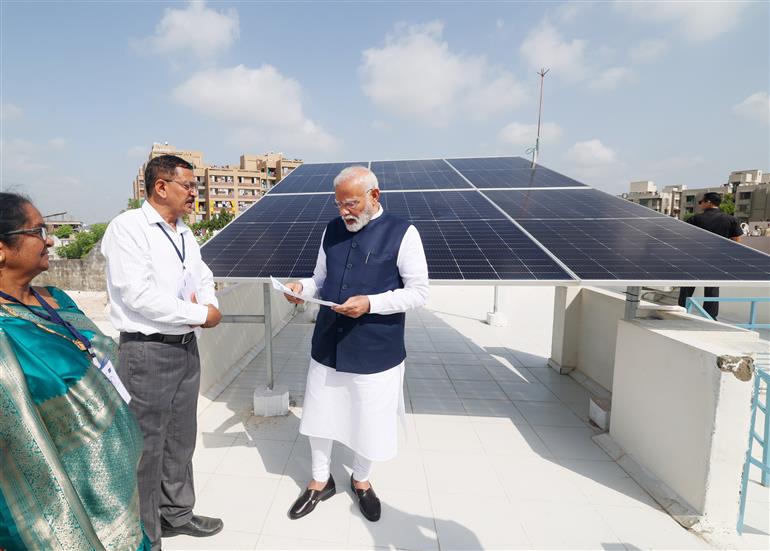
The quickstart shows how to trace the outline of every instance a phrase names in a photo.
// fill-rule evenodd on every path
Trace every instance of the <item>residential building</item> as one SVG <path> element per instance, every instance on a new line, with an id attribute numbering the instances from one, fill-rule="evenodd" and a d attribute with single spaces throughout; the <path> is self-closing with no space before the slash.
<path id="1" fill-rule="evenodd" d="M 280 153 L 271 152 L 261 155 L 241 155 L 238 166 L 231 165 L 219 166 L 206 164 L 203 160 L 203 153 L 195 150 L 177 150 L 173 145 L 154 143 L 147 161 L 158 156 L 168 154 L 176 155 L 190 162 L 194 167 L 193 173 L 198 184 L 198 199 L 190 222 L 206 220 L 224 209 L 236 215 L 244 211 L 293 170 L 303 162 L 298 159 L 287 159 Z M 134 199 L 143 199 L 145 194 L 144 171 L 147 163 L 143 163 L 133 183 Z"/>
<path id="2" fill-rule="evenodd" d="M 630 182 L 630 191 L 621 195 L 621 197 L 628 200 L 669 216 L 676 217 L 679 215 L 680 205 L 680 192 L 687 186 L 666 186 L 659 192 L 656 185 L 652 180 Z"/>
<path id="3" fill-rule="evenodd" d="M 48 233 L 52 234 L 60 228 L 64 226 L 70 226 L 73 230 L 74 233 L 82 231 L 84 226 L 82 221 L 74 220 L 65 216 L 67 212 L 57 213 L 58 214 L 46 215 L 43 217 L 45 221 L 46 229 Z"/>
<path id="4" fill-rule="evenodd" d="M 682 192 L 681 197 L 682 210 L 680 214 L 682 220 L 688 215 L 699 212 L 697 201 L 705 192 L 716 192 L 721 194 L 732 193 L 735 206 L 734 216 L 741 222 L 748 222 L 752 220 L 764 220 L 768 213 L 761 198 L 754 202 L 752 198 L 754 193 L 761 187 L 770 184 L 770 177 L 761 170 L 756 169 L 731 172 L 726 183 L 720 186 L 687 190 Z"/>

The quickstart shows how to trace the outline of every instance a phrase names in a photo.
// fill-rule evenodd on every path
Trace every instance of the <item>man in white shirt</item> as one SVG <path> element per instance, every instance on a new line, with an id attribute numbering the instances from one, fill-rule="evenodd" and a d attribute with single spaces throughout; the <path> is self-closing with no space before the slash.
<path id="1" fill-rule="evenodd" d="M 100 248 L 106 259 L 111 322 L 120 333 L 118 373 L 132 398 L 129 406 L 140 424 L 144 437 L 144 449 L 138 472 L 141 518 L 154 551 L 161 550 L 161 537 L 177 535 L 208 536 L 218 533 L 223 527 L 222 520 L 192 514 L 195 500 L 192 463 L 197 431 L 196 421 L 200 376 L 200 363 L 196 339 L 202 328 L 215 327 L 221 320 L 211 271 L 201 259 L 199 245 L 181 217 L 192 212 L 197 195 L 197 184 L 190 163 L 176 156 L 164 155 L 150 160 L 145 169 L 146 200 L 140 208 L 122 213 L 109 224 Z"/>
<path id="2" fill-rule="evenodd" d="M 417 229 L 407 221 L 384 212 L 379 202 L 380 192 L 376 176 L 364 166 L 345 168 L 334 180 L 335 203 L 342 215 L 328 224 L 324 233 L 313 277 L 286 285 L 293 291 L 339 304 L 333 308 L 322 306 L 316 319 L 300 432 L 308 436 L 311 446 L 312 480 L 290 509 L 289 516 L 295 520 L 309 514 L 319 502 L 328 499 L 337 491 L 330 473 L 331 450 L 335 439 L 355 452 L 350 484 L 364 518 L 375 523 L 381 517 L 381 504 L 369 481 L 373 461 L 384 461 L 396 456 L 398 417 L 404 415 L 403 392 L 405 311 L 426 304 L 428 296 L 428 272 L 422 243 Z M 301 303 L 301 299 L 285 295 L 290 302 Z"/>

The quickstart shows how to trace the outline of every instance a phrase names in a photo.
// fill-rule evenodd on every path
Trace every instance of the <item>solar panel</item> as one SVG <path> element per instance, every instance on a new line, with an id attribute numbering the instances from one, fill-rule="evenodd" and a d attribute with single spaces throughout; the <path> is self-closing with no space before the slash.
<path id="1" fill-rule="evenodd" d="M 328 221 L 313 223 L 302 222 L 288 223 L 240 222 L 236 220 L 230 224 L 202 248 L 203 257 L 216 277 L 231 278 L 264 278 L 274 275 L 286 277 L 309 277 L 313 273 L 322 234 Z M 210 246 L 211 241 L 217 246 Z"/>
<path id="2" fill-rule="evenodd" d="M 283 194 L 273 195 L 269 193 L 253 205 L 233 222 L 239 224 L 251 222 L 305 222 L 328 221 L 339 214 L 333 203 L 335 196 L 331 193 L 312 195 L 303 195 Z"/>
<path id="3" fill-rule="evenodd" d="M 489 219 L 505 219 L 504 215 L 487 200 L 477 192 L 471 190 L 466 192 L 458 191 L 432 192 L 385 192 L 380 195 L 380 201 L 386 211 L 411 221 L 422 220 L 466 220 Z"/>
<path id="4" fill-rule="evenodd" d="M 508 190 L 487 190 L 482 192 L 509 215 L 517 220 L 528 219 L 547 219 L 556 220 L 578 218 L 666 218 L 666 216 L 642 206 L 587 187 L 582 189 L 556 190 L 528 190 L 524 191 Z"/>
<path id="5" fill-rule="evenodd" d="M 693 281 L 770 281 L 770 257 L 759 252 L 693 226 L 668 217 L 655 218 L 562 220 L 556 223 L 550 220 L 521 220 L 520 224 L 582 280 Z"/>
<path id="6" fill-rule="evenodd" d="M 426 255 L 430 278 L 436 280 L 549 280 L 567 281 L 572 278 L 551 258 L 519 229 L 506 220 L 466 220 L 462 221 L 418 221 L 413 223 L 420 233 Z"/>
<path id="7" fill-rule="evenodd" d="M 440 159 L 431 160 L 379 161 L 372 162 L 370 167 L 377 177 L 380 189 L 385 191 L 392 190 L 414 190 L 472 188 L 463 178 L 444 161 Z"/>
<path id="8" fill-rule="evenodd" d="M 337 163 L 303 164 L 296 168 L 278 183 L 275 187 L 270 190 L 270 194 L 296 193 L 319 192 L 333 192 L 333 179 L 342 169 L 348 166 L 359 165 L 367 166 L 368 162 L 350 162 L 348 163 Z"/>
<path id="9" fill-rule="evenodd" d="M 533 170 L 529 161 L 519 157 L 498 157 L 496 158 L 461 159 L 448 159 L 448 162 L 475 186 L 479 188 L 538 188 L 561 187 L 586 187 L 584 184 L 540 165 Z"/>
<path id="10" fill-rule="evenodd" d="M 593 189 L 541 166 L 532 172 L 526 159 L 516 157 L 476 158 L 371 162 L 381 184 L 380 201 L 386 211 L 411 221 L 421 233 L 432 281 L 500 281 L 563 284 L 639 285 L 649 282 L 659 285 L 676 284 L 763 282 L 770 280 L 770 256 L 640 206 Z M 337 215 L 331 181 L 342 168 L 358 163 L 303 164 L 202 247 L 202 254 L 217 278 L 297 278 L 312 275 L 324 227 Z"/>

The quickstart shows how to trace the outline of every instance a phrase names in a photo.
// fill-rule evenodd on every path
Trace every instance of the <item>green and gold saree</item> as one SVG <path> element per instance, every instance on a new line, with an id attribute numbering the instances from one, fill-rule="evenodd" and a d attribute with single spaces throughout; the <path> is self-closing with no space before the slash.
<path id="1" fill-rule="evenodd" d="M 136 472 L 142 449 L 142 436 L 137 423 L 116 390 L 85 353 L 74 346 L 64 328 L 36 316 L 23 307 L 6 304 L 0 311 L 0 549 L 67 550 L 150 550 L 150 545 L 140 525 Z M 55 288 L 48 288 L 59 305 L 58 313 L 90 339 L 98 357 L 106 356 L 116 361 L 116 343 L 100 332 L 65 293 Z M 59 333 L 63 338 L 44 330 L 40 326 Z"/>

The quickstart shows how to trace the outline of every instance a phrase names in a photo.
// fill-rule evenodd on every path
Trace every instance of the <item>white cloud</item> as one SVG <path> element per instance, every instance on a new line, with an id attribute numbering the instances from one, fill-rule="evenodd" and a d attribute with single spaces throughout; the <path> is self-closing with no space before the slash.
<path id="1" fill-rule="evenodd" d="M 337 141 L 313 121 L 304 115 L 301 94 L 301 85 L 295 80 L 282 75 L 273 67 L 268 64 L 254 70 L 240 65 L 232 68 L 203 70 L 195 74 L 173 90 L 174 100 L 196 111 L 233 127 L 233 135 L 240 145 L 252 147 L 263 144 L 269 149 L 283 148 L 287 151 L 309 150 L 327 152 L 337 147 Z"/>
<path id="2" fill-rule="evenodd" d="M 589 84 L 589 88 L 595 91 L 599 91 L 603 92 L 615 90 L 619 86 L 624 83 L 630 83 L 636 80 L 635 74 L 631 69 L 624 67 L 613 67 L 604 70 L 591 80 Z"/>
<path id="3" fill-rule="evenodd" d="M 732 30 L 737 26 L 743 12 L 751 4 L 747 2 L 676 2 L 672 1 L 650 2 L 624 2 L 615 3 L 616 8 L 623 11 L 635 20 L 643 20 L 670 25 L 677 34 L 682 33 L 689 42 L 696 43 L 704 43 Z"/>
<path id="4" fill-rule="evenodd" d="M 60 150 L 66 148 L 67 142 L 64 138 L 60 137 L 56 137 L 48 141 L 48 145 L 51 149 Z"/>
<path id="5" fill-rule="evenodd" d="M 534 145 L 537 134 L 537 124 L 525 124 L 516 122 L 512 122 L 501 129 L 498 133 L 498 138 L 501 142 L 512 145 Z M 556 142 L 562 137 L 562 129 L 558 124 L 551 122 L 541 123 L 541 140 L 545 142 Z"/>
<path id="6" fill-rule="evenodd" d="M 669 42 L 664 39 L 644 39 L 630 51 L 630 56 L 631 60 L 637 63 L 654 61 L 661 57 L 669 48 Z"/>
<path id="7" fill-rule="evenodd" d="M 565 40 L 556 28 L 549 21 L 543 21 L 529 33 L 520 47 L 520 52 L 524 59 L 532 68 L 539 69 L 543 67 L 549 68 L 568 80 L 575 81 L 585 79 L 589 71 L 585 58 L 586 41 L 581 39 Z"/>
<path id="8" fill-rule="evenodd" d="M 567 151 L 566 158 L 575 163 L 584 167 L 591 166 L 612 164 L 616 162 L 615 153 L 612 149 L 606 146 L 599 139 L 593 139 L 587 141 L 577 142 Z"/>
<path id="9" fill-rule="evenodd" d="M 4 170 L 11 174 L 22 174 L 26 175 L 47 171 L 50 167 L 41 160 L 45 157 L 38 144 L 27 140 L 16 138 L 7 141 L 3 140 L 0 144 L 0 156 L 3 160 Z"/>
<path id="10" fill-rule="evenodd" d="M 463 117 L 477 122 L 518 107 L 526 97 L 526 92 L 510 72 L 490 65 L 484 56 L 475 56 L 453 53 L 442 37 L 443 25 L 439 20 L 421 25 L 400 24 L 386 37 L 384 46 L 365 50 L 359 71 L 364 92 L 377 107 L 403 118 L 413 118 L 434 126 L 445 126 L 454 117 Z"/>
<path id="11" fill-rule="evenodd" d="M 760 91 L 749 96 L 741 102 L 733 107 L 733 111 L 738 115 L 742 117 L 765 125 L 770 124 L 770 98 L 767 91 Z"/>
<path id="12" fill-rule="evenodd" d="M 5 121 L 17 120 L 23 118 L 23 109 L 14 104 L 10 103 L 5 103 L 0 105 L 0 120 Z"/>
<path id="13" fill-rule="evenodd" d="M 503 19 L 501 18 L 497 18 L 496 21 L 496 28 L 499 30 L 504 28 L 505 23 Z"/>
<path id="14" fill-rule="evenodd" d="M 127 157 L 132 158 L 144 158 L 149 156 L 149 151 L 147 147 L 139 145 L 134 145 L 129 148 L 126 154 Z"/>
<path id="15" fill-rule="evenodd" d="M 222 12 L 207 8 L 204 1 L 192 1 L 183 9 L 166 8 L 162 18 L 155 28 L 154 34 L 135 43 L 136 48 L 143 52 L 160 55 L 177 54 L 191 54 L 201 60 L 210 59 L 229 48 L 239 35 L 239 19 L 236 9 L 231 9 Z"/>

